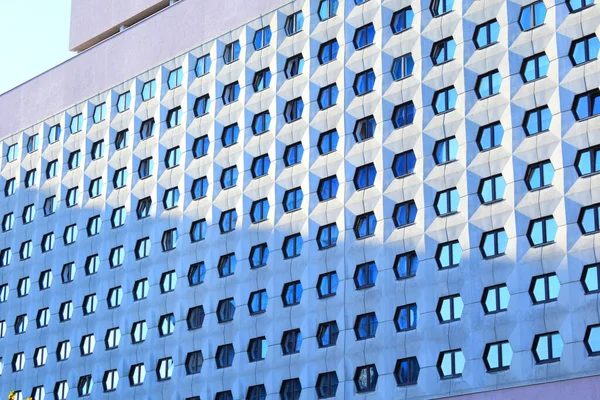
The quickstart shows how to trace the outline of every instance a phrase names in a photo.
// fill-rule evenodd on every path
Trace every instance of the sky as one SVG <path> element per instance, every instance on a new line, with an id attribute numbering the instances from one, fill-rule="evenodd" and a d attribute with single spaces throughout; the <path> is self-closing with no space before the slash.
<path id="1" fill-rule="evenodd" d="M 71 0 L 20 0 L 14 1 L 0 0 L 0 94 L 9 90 L 70 58 L 74 53 L 68 51 Z"/>

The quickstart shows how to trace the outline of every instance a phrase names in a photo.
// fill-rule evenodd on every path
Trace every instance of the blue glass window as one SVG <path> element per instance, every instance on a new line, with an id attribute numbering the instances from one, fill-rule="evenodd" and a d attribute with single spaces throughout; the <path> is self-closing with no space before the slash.
<path id="1" fill-rule="evenodd" d="M 446 138 L 436 142 L 434 149 L 434 156 L 436 164 L 442 164 L 450 162 L 456 160 L 458 149 L 458 143 L 455 137 Z"/>
<path id="2" fill-rule="evenodd" d="M 267 218 L 270 207 L 269 204 L 268 199 L 264 198 L 256 201 L 252 204 L 250 213 L 251 219 L 253 223 L 257 223 L 266 220 Z"/>
<path id="3" fill-rule="evenodd" d="M 334 175 L 329 177 L 321 179 L 318 188 L 317 193 L 320 201 L 325 201 L 336 197 L 339 184 L 337 177 Z"/>
<path id="4" fill-rule="evenodd" d="M 287 283 L 284 287 L 282 295 L 282 299 L 285 307 L 299 304 L 302 296 L 303 290 L 302 285 L 300 281 L 294 281 L 296 282 Z"/>
<path id="5" fill-rule="evenodd" d="M 432 0 L 432 2 L 430 8 L 431 12 L 434 17 L 442 15 L 451 11 L 453 6 L 454 1 L 452 0 Z"/>
<path id="6" fill-rule="evenodd" d="M 416 276 L 418 268 L 419 261 L 416 252 L 413 251 L 397 255 L 394 262 L 394 271 L 397 279 L 404 279 Z"/>
<path id="7" fill-rule="evenodd" d="M 331 85 L 327 86 L 320 89 L 317 100 L 320 110 L 326 109 L 336 104 L 337 102 L 339 92 L 336 83 Z"/>
<path id="8" fill-rule="evenodd" d="M 190 238 L 191 242 L 197 242 L 205 239 L 207 230 L 207 223 L 205 219 L 201 219 L 193 222 L 192 223 L 190 231 Z"/>
<path id="9" fill-rule="evenodd" d="M 196 76 L 199 77 L 208 74 L 210 70 L 211 64 L 211 62 L 210 55 L 205 55 L 200 57 L 199 57 L 196 62 L 195 69 Z"/>
<path id="10" fill-rule="evenodd" d="M 503 199 L 506 186 L 505 180 L 502 175 L 496 175 L 488 178 L 482 179 L 480 185 L 478 193 L 482 204 L 486 204 L 495 202 Z"/>
<path id="11" fill-rule="evenodd" d="M 375 337 L 378 326 L 378 321 L 375 312 L 357 316 L 354 328 L 357 340 L 362 340 Z"/>
<path id="12" fill-rule="evenodd" d="M 230 187 L 236 186 L 238 177 L 238 171 L 236 166 L 235 166 L 224 169 L 222 172 L 221 181 L 222 188 L 225 189 L 232 188 Z"/>
<path id="13" fill-rule="evenodd" d="M 295 13 L 288 16 L 285 23 L 284 28 L 286 35 L 290 36 L 302 30 L 303 25 L 304 21 L 304 17 L 302 11 L 300 11 Z"/>
<path id="14" fill-rule="evenodd" d="M 373 91 L 375 82 L 375 73 L 371 68 L 370 70 L 364 71 L 356 75 L 354 83 L 354 91 L 357 96 L 361 96 L 372 91 Z"/>
<path id="15" fill-rule="evenodd" d="M 339 136 L 336 130 L 331 130 L 321 134 L 318 141 L 318 149 L 320 154 L 323 155 L 334 151 L 337 149 L 337 145 L 339 138 Z"/>
<path id="16" fill-rule="evenodd" d="M 337 58 L 338 51 L 339 49 L 339 45 L 336 39 L 326 42 L 321 45 L 319 50 L 318 57 L 320 64 L 325 64 Z"/>
<path id="17" fill-rule="evenodd" d="M 396 178 L 401 178 L 413 173 L 415 167 L 416 161 L 416 157 L 413 150 L 410 150 L 405 152 L 395 155 L 392 166 L 393 173 Z"/>
<path id="18" fill-rule="evenodd" d="M 222 98 L 225 105 L 231 104 L 231 103 L 236 101 L 239 99 L 240 91 L 240 86 L 238 82 L 237 81 L 232 83 L 225 86 L 223 92 Z"/>
<path id="19" fill-rule="evenodd" d="M 458 267 L 462 256 L 462 248 L 459 242 L 455 240 L 438 245 L 436 256 L 436 260 L 440 269 L 445 269 L 449 268 Z"/>
<path id="20" fill-rule="evenodd" d="M 270 26 L 268 26 L 263 28 L 256 31 L 253 42 L 255 50 L 261 50 L 269 45 L 271 40 L 272 34 Z"/>
<path id="21" fill-rule="evenodd" d="M 226 233 L 235 230 L 235 225 L 236 227 L 238 217 L 237 212 L 234 208 L 230 210 L 224 211 L 222 212 L 219 224 L 221 233 Z"/>
<path id="22" fill-rule="evenodd" d="M 317 234 L 317 241 L 319 249 L 325 249 L 333 247 L 336 245 L 339 232 L 337 225 L 334 223 L 320 227 Z"/>
<path id="23" fill-rule="evenodd" d="M 476 88 L 477 94 L 480 99 L 488 97 L 499 93 L 502 81 L 500 73 L 496 70 L 487 73 L 478 77 Z"/>
<path id="24" fill-rule="evenodd" d="M 405 78 L 412 75 L 414 67 L 414 60 L 411 53 L 409 53 L 402 56 L 396 58 L 393 62 L 391 72 L 393 78 L 397 81 Z"/>
<path id="25" fill-rule="evenodd" d="M 253 160 L 251 169 L 253 178 L 258 178 L 262 176 L 267 175 L 270 165 L 270 159 L 268 155 L 269 154 L 265 154 L 257 157 Z"/>
<path id="26" fill-rule="evenodd" d="M 303 147 L 301 142 L 297 142 L 287 146 L 284 153 L 284 163 L 286 167 L 292 166 L 301 162 L 303 154 Z"/>
<path id="27" fill-rule="evenodd" d="M 224 51 L 223 55 L 223 59 L 225 64 L 230 64 L 239 59 L 240 53 L 241 48 L 238 40 L 235 41 L 226 45 Z"/>
<path id="28" fill-rule="evenodd" d="M 455 49 L 456 51 L 456 45 L 452 37 L 450 37 L 433 44 L 431 54 L 431 58 L 434 65 L 439 65 L 448 61 L 454 59 Z"/>
<path id="29" fill-rule="evenodd" d="M 371 163 L 366 165 L 358 167 L 355 172 L 354 178 L 354 182 L 356 190 L 361 190 L 373 186 L 377 172 L 375 167 L 373 163 Z"/>
<path id="30" fill-rule="evenodd" d="M 575 161 L 575 165 L 579 175 L 584 176 L 598 172 L 600 172 L 600 146 L 596 146 L 581 150 L 578 153 Z"/>
<path id="31" fill-rule="evenodd" d="M 319 298 L 324 298 L 332 296 L 336 294 L 339 282 L 338 274 L 334 271 L 320 275 L 317 283 L 317 287 Z"/>
<path id="32" fill-rule="evenodd" d="M 591 90 L 591 91 L 575 96 L 573 107 L 573 112 L 576 120 L 581 120 L 596 116 L 600 114 L 600 90 L 596 89 Z"/>
<path id="33" fill-rule="evenodd" d="M 579 11 L 588 7 L 594 4 L 594 0 L 567 0 L 566 2 L 569 9 L 571 13 L 573 13 Z"/>
<path id="34" fill-rule="evenodd" d="M 194 107 L 194 113 L 195 117 L 199 117 L 205 115 L 209 113 L 211 101 L 209 95 L 202 95 L 204 96 L 199 97 L 195 100 Z"/>
<path id="35" fill-rule="evenodd" d="M 254 135 L 258 135 L 267 131 L 268 131 L 271 119 L 269 111 L 265 111 L 255 115 L 253 119 L 252 128 Z"/>
<path id="36" fill-rule="evenodd" d="M 549 108 L 545 106 L 525 112 L 524 125 L 523 123 L 526 135 L 529 136 L 550 130 L 549 129 L 552 118 L 552 115 Z"/>
<path id="37" fill-rule="evenodd" d="M 284 71 L 287 79 L 290 79 L 302 73 L 304 64 L 304 60 L 302 54 L 299 54 L 294 56 L 287 59 Z"/>
<path id="38" fill-rule="evenodd" d="M 293 122 L 301 118 L 303 113 L 304 105 L 302 98 L 297 98 L 287 102 L 284 111 L 284 116 L 287 123 Z"/>
<path id="39" fill-rule="evenodd" d="M 543 1 L 538 1 L 531 4 L 522 7 L 519 18 L 519 23 L 523 31 L 525 31 L 534 28 L 543 24 L 545 19 L 546 13 L 546 8 Z"/>
<path id="40" fill-rule="evenodd" d="M 437 193 L 434 204 L 435 209 L 438 216 L 442 216 L 454 213 L 458 211 L 460 196 L 456 187 L 451 189 L 445 190 Z"/>
<path id="41" fill-rule="evenodd" d="M 478 49 L 495 44 L 498 40 L 500 29 L 498 22 L 495 19 L 478 26 L 475 31 L 474 40 L 475 44 Z"/>
<path id="42" fill-rule="evenodd" d="M 270 80 L 271 82 L 272 75 L 269 68 L 256 72 L 254 77 L 253 84 L 253 88 L 255 92 L 258 92 L 264 90 L 270 86 Z"/>
<path id="43" fill-rule="evenodd" d="M 164 196 L 163 201 L 165 209 L 170 209 L 176 207 L 177 207 L 180 195 L 179 189 L 176 186 L 175 188 L 171 188 L 166 190 Z"/>
<path id="44" fill-rule="evenodd" d="M 392 120 L 393 126 L 397 129 L 409 125 L 413 123 L 416 110 L 414 105 L 412 101 L 396 106 L 393 113 Z"/>
<path id="45" fill-rule="evenodd" d="M 219 258 L 218 267 L 219 276 L 222 277 L 233 275 L 235 271 L 237 264 L 237 259 L 235 253 L 230 253 L 225 255 L 224 255 Z"/>
<path id="46" fill-rule="evenodd" d="M 268 245 L 265 243 L 263 243 L 252 247 L 250 252 L 249 259 L 250 264 L 252 269 L 262 267 L 267 265 L 269 253 Z"/>
<path id="47" fill-rule="evenodd" d="M 549 67 L 549 59 L 545 53 L 540 53 L 533 56 L 524 59 L 521 74 L 524 82 L 527 83 L 547 76 L 548 71 Z"/>
<path id="48" fill-rule="evenodd" d="M 207 135 L 200 137 L 195 139 L 194 141 L 192 150 L 194 158 L 199 158 L 208 154 L 209 140 Z"/>
<path id="49" fill-rule="evenodd" d="M 376 215 L 372 212 L 370 212 L 365 214 L 359 215 L 356 218 L 354 227 L 355 235 L 357 239 L 362 239 L 374 235 L 377 223 Z"/>
<path id="50" fill-rule="evenodd" d="M 156 82 L 154 79 L 152 80 L 144 83 L 142 87 L 142 93 L 141 91 L 142 100 L 145 101 L 155 97 L 156 89 Z"/>
<path id="51" fill-rule="evenodd" d="M 300 233 L 289 236 L 286 237 L 283 242 L 283 248 L 284 259 L 287 259 L 299 256 L 302 250 L 303 242 L 301 234 Z"/>
<path id="52" fill-rule="evenodd" d="M 288 212 L 300 209 L 302 202 L 303 198 L 303 194 L 302 189 L 299 187 L 286 191 L 284 196 L 283 203 L 284 211 Z"/>
<path id="53" fill-rule="evenodd" d="M 223 129 L 222 139 L 222 143 L 223 147 L 228 147 L 236 143 L 237 143 L 239 134 L 239 127 L 237 123 L 227 126 Z"/>
<path id="54" fill-rule="evenodd" d="M 393 13 L 391 24 L 392 32 L 396 34 L 400 33 L 408 29 L 412 26 L 414 16 L 414 12 L 410 6 Z"/>
<path id="55" fill-rule="evenodd" d="M 339 5 L 338 0 L 321 0 L 318 10 L 318 14 L 321 21 L 328 19 L 336 15 L 337 11 Z"/>
<path id="56" fill-rule="evenodd" d="M 502 142 L 504 131 L 501 123 L 498 121 L 493 123 L 480 127 L 478 134 L 477 141 L 479 147 L 481 151 L 488 150 L 500 146 Z"/>
<path id="57" fill-rule="evenodd" d="M 600 231 L 600 204 L 595 204 L 595 205 L 584 207 L 581 210 L 579 218 L 579 225 L 583 234 L 596 233 Z"/>
<path id="58" fill-rule="evenodd" d="M 354 277 L 354 282 L 357 290 L 369 288 L 374 286 L 378 275 L 378 270 L 374 261 L 369 262 L 357 265 L 355 270 Z"/>
<path id="59" fill-rule="evenodd" d="M 375 35 L 375 30 L 374 26 L 371 22 L 370 24 L 365 25 L 356 29 L 353 41 L 356 50 L 358 50 L 373 44 L 374 39 Z"/>
<path id="60" fill-rule="evenodd" d="M 372 115 L 367 117 L 366 117 L 356 121 L 354 132 L 354 137 L 357 142 L 361 142 L 374 137 L 375 131 L 377 124 L 375 119 Z"/>
<path id="61" fill-rule="evenodd" d="M 505 254 L 506 249 L 508 242 L 508 237 L 504 229 L 500 229 L 494 231 L 483 233 L 480 248 L 484 258 L 491 258 L 503 255 Z"/>
<path id="62" fill-rule="evenodd" d="M 533 219 L 530 223 L 528 231 L 528 238 L 530 242 L 531 246 L 538 246 L 553 243 L 556 237 L 557 229 L 557 224 L 555 220 L 552 216 L 549 216 L 534 220 Z"/>
<path id="63" fill-rule="evenodd" d="M 263 289 L 259 291 L 251 293 L 248 305 L 249 309 L 251 315 L 265 312 L 267 307 L 268 302 L 268 298 L 267 291 Z"/>
<path id="64" fill-rule="evenodd" d="M 449 87 L 436 92 L 435 93 L 433 98 L 433 102 L 434 110 L 435 114 L 439 114 L 451 111 L 455 109 L 457 98 L 457 93 L 455 87 Z"/>
<path id="65" fill-rule="evenodd" d="M 529 190 L 534 190 L 550 186 L 552 185 L 554 174 L 555 171 L 552 164 L 549 159 L 532 165 L 528 166 L 525 179 L 527 186 Z"/>
<path id="66" fill-rule="evenodd" d="M 417 325 L 418 315 L 417 304 L 408 304 L 410 305 L 402 306 L 397 308 L 394 320 L 396 327 L 396 331 L 401 332 L 416 329 Z"/>
<path id="67" fill-rule="evenodd" d="M 417 212 L 417 208 L 415 202 L 412 200 L 397 204 L 394 209 L 393 216 L 394 223 L 396 228 L 401 228 L 409 225 L 415 223 Z"/>

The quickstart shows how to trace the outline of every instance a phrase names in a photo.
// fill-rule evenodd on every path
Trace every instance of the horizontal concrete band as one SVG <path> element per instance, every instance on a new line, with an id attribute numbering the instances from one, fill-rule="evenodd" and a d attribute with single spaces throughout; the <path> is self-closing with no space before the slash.
<path id="1" fill-rule="evenodd" d="M 198 0 L 184 0 L 141 22 L 132 29 L 126 30 L 0 96 L 0 109 L 4 117 L 0 129 L 0 139 L 15 134 L 73 105 L 112 87 L 226 32 L 242 25 L 289 2 L 289 0 L 262 0 L 258 1 L 238 0 L 230 0 L 226 2 Z"/>

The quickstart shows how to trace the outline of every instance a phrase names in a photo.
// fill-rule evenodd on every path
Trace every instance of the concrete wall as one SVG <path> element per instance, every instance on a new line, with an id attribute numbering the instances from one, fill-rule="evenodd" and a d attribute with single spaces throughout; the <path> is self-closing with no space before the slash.
<path id="1" fill-rule="evenodd" d="M 101 39 L 111 35 L 126 21 L 147 12 L 168 6 L 170 0 L 129 0 L 125 1 L 115 0 L 72 0 L 69 50 L 73 51 L 89 47 L 90 42 L 97 42 Z"/>

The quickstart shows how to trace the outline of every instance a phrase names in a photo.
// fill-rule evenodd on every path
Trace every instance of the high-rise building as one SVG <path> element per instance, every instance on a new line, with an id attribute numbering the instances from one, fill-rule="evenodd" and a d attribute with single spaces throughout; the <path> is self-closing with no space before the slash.
<path id="1" fill-rule="evenodd" d="M 133 399 L 427 399 L 457 396 L 469 399 L 532 398 L 598 398 L 600 366 L 600 141 L 599 40 L 600 9 L 590 0 L 545 1 L 453 0 L 180 0 L 73 0 L 70 48 L 80 54 L 0 97 L 0 398 L 15 390 L 17 399 L 73 399 L 79 397 Z"/>

